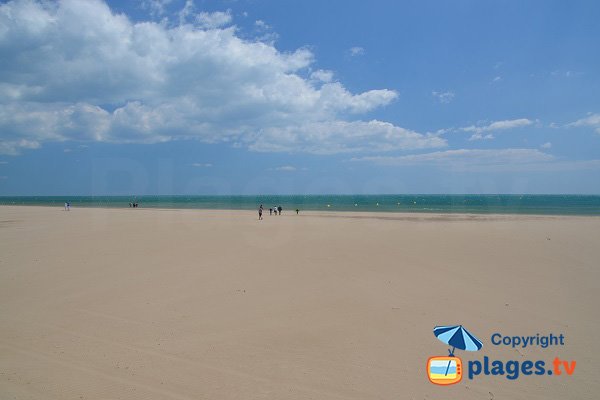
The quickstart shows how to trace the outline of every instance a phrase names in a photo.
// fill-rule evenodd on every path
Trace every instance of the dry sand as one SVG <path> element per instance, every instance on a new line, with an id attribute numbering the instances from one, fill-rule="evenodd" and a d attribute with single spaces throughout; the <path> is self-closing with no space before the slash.
<path id="1" fill-rule="evenodd" d="M 66 213 L 59 208 L 29 207 L 0 207 L 0 399 L 513 399 L 594 399 L 600 396 L 599 292 L 600 218 L 562 217 L 317 213 L 290 214 L 258 221 L 254 212 L 237 211 L 76 209 Z M 456 351 L 464 362 L 485 357 L 503 360 L 552 360 L 556 356 L 578 362 L 573 376 L 523 376 L 512 382 L 501 376 L 480 376 L 449 387 L 433 386 L 427 379 L 424 366 L 429 355 L 445 355 L 447 347 L 433 336 L 434 325 L 463 324 L 484 342 L 484 348 L 476 353 Z M 507 335 L 564 334 L 566 343 L 563 347 L 514 349 L 490 345 L 490 335 L 495 332 Z"/>

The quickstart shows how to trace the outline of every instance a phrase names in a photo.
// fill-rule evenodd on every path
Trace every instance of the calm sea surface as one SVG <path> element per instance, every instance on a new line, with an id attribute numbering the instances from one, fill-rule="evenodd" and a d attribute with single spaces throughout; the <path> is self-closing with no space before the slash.
<path id="1" fill-rule="evenodd" d="M 129 202 L 137 202 L 141 208 L 225 209 L 254 210 L 261 204 L 267 209 L 280 205 L 285 211 L 296 210 L 394 212 L 451 213 L 470 213 L 487 214 L 491 213 L 512 214 L 586 215 L 600 215 L 600 196 L 596 195 L 268 195 L 260 196 L 256 195 L 240 196 L 36 196 L 0 197 L 0 205 L 38 205 L 62 207 L 67 200 L 74 207 L 96 207 L 129 208 Z"/>

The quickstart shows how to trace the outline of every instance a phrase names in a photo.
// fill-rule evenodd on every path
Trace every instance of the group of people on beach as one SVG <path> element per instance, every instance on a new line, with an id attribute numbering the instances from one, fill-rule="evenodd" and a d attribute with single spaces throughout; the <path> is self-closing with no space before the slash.
<path id="1" fill-rule="evenodd" d="M 270 215 L 272 215 L 274 211 L 275 213 L 275 215 L 281 215 L 282 209 L 282 207 L 281 206 L 277 206 L 269 209 Z"/>
<path id="2" fill-rule="evenodd" d="M 283 209 L 281 206 L 277 206 L 275 207 L 269 208 L 269 212 L 272 216 L 274 212 L 275 215 L 281 215 Z M 261 220 L 264 218 L 262 217 L 263 211 L 264 209 L 262 203 L 259 207 L 258 212 L 259 216 L 259 220 Z M 299 209 L 296 209 L 296 214 L 299 214 Z"/>
<path id="3" fill-rule="evenodd" d="M 139 204 L 136 202 L 130 202 L 129 205 L 130 208 L 137 208 Z"/>
<path id="4" fill-rule="evenodd" d="M 71 203 L 69 202 L 65 202 L 64 205 L 64 210 L 66 211 L 70 211 Z"/>
<path id="5" fill-rule="evenodd" d="M 269 209 L 270 216 L 271 214 L 272 216 L 274 211 L 275 215 L 281 215 L 281 213 L 283 209 L 281 206 L 276 206 L 278 207 L 273 207 Z M 258 212 L 259 216 L 259 220 L 261 220 L 264 218 L 262 217 L 263 211 L 264 209 L 262 203 L 259 207 Z"/>

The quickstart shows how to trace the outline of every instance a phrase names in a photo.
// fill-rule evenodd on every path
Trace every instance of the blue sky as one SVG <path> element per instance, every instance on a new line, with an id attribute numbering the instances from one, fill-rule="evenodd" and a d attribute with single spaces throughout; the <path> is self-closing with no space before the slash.
<path id="1" fill-rule="evenodd" d="M 0 3 L 0 195 L 127 194 L 438 193 L 600 193 L 600 52 L 600 3 L 593 1 L 378 1 L 370 2 L 145 0 L 125 2 L 77 1 L 44 2 L 21 0 Z"/>

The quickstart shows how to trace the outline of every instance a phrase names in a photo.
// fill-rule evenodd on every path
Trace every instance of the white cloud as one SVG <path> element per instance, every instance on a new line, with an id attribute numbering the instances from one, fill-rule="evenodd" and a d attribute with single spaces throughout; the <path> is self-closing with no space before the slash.
<path id="1" fill-rule="evenodd" d="M 0 154 L 11 155 L 18 155 L 22 150 L 27 149 L 37 149 L 41 146 L 39 142 L 23 139 L 19 140 L 0 140 Z"/>
<path id="2" fill-rule="evenodd" d="M 588 169 L 600 169 L 600 160 L 580 160 L 576 161 L 566 160 L 558 160 L 553 156 L 535 149 L 460 149 L 456 150 L 438 151 L 429 153 L 403 156 L 376 156 L 353 158 L 352 161 L 370 162 L 387 166 L 429 166 L 463 172 L 473 171 L 486 172 L 493 172 L 540 171 L 544 172 L 581 170 Z"/>
<path id="3" fill-rule="evenodd" d="M 332 81 L 333 77 L 333 73 L 332 71 L 324 70 L 319 70 L 312 72 L 310 76 L 312 79 L 327 83 Z"/>
<path id="4" fill-rule="evenodd" d="M 459 129 L 466 132 L 482 133 L 501 130 L 505 130 L 523 127 L 531 125 L 535 122 L 525 118 L 520 119 L 496 121 L 491 123 L 487 125 L 481 125 L 477 126 L 473 125 Z"/>
<path id="5" fill-rule="evenodd" d="M 390 166 L 427 166 L 462 172 L 519 172 L 523 171 L 538 172 L 551 172 L 585 170 L 593 170 L 600 169 L 600 160 L 595 159 L 589 160 L 560 160 L 551 155 L 535 149 L 458 149 L 420 154 L 401 156 L 371 156 L 354 158 L 350 161 L 361 162 L 371 162 L 379 165 Z"/>
<path id="6" fill-rule="evenodd" d="M 222 27 L 227 25 L 232 22 L 232 16 L 230 10 L 223 12 L 219 11 L 211 13 L 206 12 L 202 12 L 196 15 L 196 21 L 200 27 L 208 29 L 212 29 Z"/>
<path id="7" fill-rule="evenodd" d="M 193 0 L 186 0 L 184 7 L 182 8 L 178 14 L 179 18 L 179 24 L 182 25 L 186 23 L 189 16 L 193 15 L 193 10 L 194 12 L 195 6 Z"/>
<path id="8" fill-rule="evenodd" d="M 253 151 L 272 151 L 305 152 L 316 154 L 350 153 L 360 151 L 364 152 L 403 150 L 442 147 L 446 146 L 446 141 L 434 135 L 425 135 L 393 125 L 393 124 L 376 120 L 367 122 L 361 121 L 346 122 L 342 121 L 336 121 L 308 123 L 282 128 L 269 128 L 262 131 L 258 140 L 253 140 L 249 147 Z"/>
<path id="9" fill-rule="evenodd" d="M 157 16 L 161 16 L 165 14 L 166 8 L 173 0 L 144 0 L 142 3 L 142 8 L 148 9 L 152 15 Z"/>
<path id="10" fill-rule="evenodd" d="M 306 171 L 309 169 L 305 167 L 303 167 L 299 168 L 291 165 L 285 165 L 272 168 L 270 168 L 266 169 L 269 171 L 276 171 L 289 172 L 302 171 Z"/>
<path id="11" fill-rule="evenodd" d="M 547 142 L 543 144 L 540 147 L 543 149 L 550 149 L 552 147 L 552 143 L 551 142 Z"/>
<path id="12" fill-rule="evenodd" d="M 466 164 L 475 165 L 490 165 L 520 163 L 541 162 L 554 160 L 554 156 L 541 152 L 536 149 L 459 149 L 455 150 L 438 151 L 429 153 L 400 156 L 381 156 L 354 158 L 353 161 L 371 161 L 383 165 L 436 165 L 441 166 Z"/>
<path id="13" fill-rule="evenodd" d="M 497 76 L 493 78 L 492 82 L 498 82 L 502 80 L 502 77 L 501 76 Z"/>
<path id="14" fill-rule="evenodd" d="M 0 165 L 8 164 L 8 161 L 6 161 L 0 160 Z"/>
<path id="15" fill-rule="evenodd" d="M 449 103 L 454 99 L 455 95 L 454 93 L 450 91 L 442 92 L 432 91 L 432 96 L 436 97 L 439 102 L 443 104 L 445 104 Z"/>
<path id="16" fill-rule="evenodd" d="M 65 0 L 57 3 L 27 0 L 17 0 L 0 5 L 0 100 L 0 154 L 19 154 L 23 149 L 36 148 L 48 141 L 98 141 L 120 143 L 154 143 L 178 139 L 194 139 L 209 143 L 224 142 L 261 151 L 304 151 L 324 153 L 445 146 L 445 140 L 418 133 L 381 121 L 364 121 L 351 115 L 363 114 L 390 103 L 398 97 L 396 91 L 385 89 L 371 90 L 361 93 L 351 93 L 339 82 L 333 82 L 329 71 L 316 72 L 312 78 L 303 78 L 314 62 L 314 54 L 304 47 L 288 53 L 279 51 L 271 43 L 239 38 L 235 27 L 221 27 L 232 22 L 230 12 L 197 14 L 193 2 L 188 0 L 178 16 L 180 24 L 130 21 L 125 15 L 116 15 L 100 0 Z"/>
<path id="17" fill-rule="evenodd" d="M 191 164 L 193 167 L 208 168 L 209 168 L 213 166 L 213 164 L 209 163 L 193 163 Z"/>
<path id="18" fill-rule="evenodd" d="M 594 114 L 590 114 L 586 117 L 566 125 L 568 127 L 589 127 L 594 128 L 597 133 L 600 133 L 600 114 L 596 113 Z"/>
<path id="19" fill-rule="evenodd" d="M 255 21 L 254 26 L 255 24 L 255 32 L 257 35 L 255 39 L 256 40 L 264 43 L 268 43 L 272 46 L 279 37 L 278 33 L 273 32 L 271 26 L 264 21 L 259 19 Z"/>
<path id="20" fill-rule="evenodd" d="M 256 20 L 255 22 L 255 26 L 262 29 L 268 29 L 271 27 L 262 20 Z"/>
<path id="21" fill-rule="evenodd" d="M 487 132 L 493 132 L 514 129 L 529 126 L 535 123 L 535 121 L 524 118 L 519 119 L 495 121 L 486 125 L 473 125 L 456 129 L 455 131 L 470 132 L 474 133 L 469 139 L 470 141 L 479 140 L 485 140 L 494 139 L 493 134 L 483 134 Z"/>
<path id="22" fill-rule="evenodd" d="M 474 133 L 469 139 L 469 141 L 482 140 L 491 140 L 495 138 L 493 135 L 494 134 L 488 134 L 484 135 L 481 133 Z"/>
<path id="23" fill-rule="evenodd" d="M 355 56 L 360 56 L 365 54 L 365 49 L 361 47 L 357 46 L 356 46 L 349 48 L 349 54 L 354 57 Z"/>

